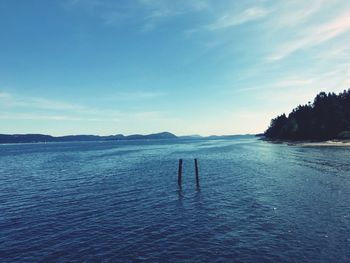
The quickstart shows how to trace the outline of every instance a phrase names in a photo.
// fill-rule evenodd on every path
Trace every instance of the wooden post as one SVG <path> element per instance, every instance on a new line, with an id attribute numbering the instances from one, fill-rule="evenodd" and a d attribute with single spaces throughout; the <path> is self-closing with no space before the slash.
<path id="1" fill-rule="evenodd" d="M 199 173 L 198 164 L 198 160 L 197 159 L 193 160 L 195 161 L 195 167 L 196 181 L 196 186 L 199 187 Z"/>
<path id="2" fill-rule="evenodd" d="M 181 159 L 179 159 L 179 163 L 178 174 L 178 184 L 181 188 L 182 180 L 182 168 L 183 160 Z"/>

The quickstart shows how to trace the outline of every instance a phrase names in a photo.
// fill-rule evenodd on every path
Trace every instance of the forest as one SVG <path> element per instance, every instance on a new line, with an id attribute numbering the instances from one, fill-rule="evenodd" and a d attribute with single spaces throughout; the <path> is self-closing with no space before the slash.
<path id="1" fill-rule="evenodd" d="M 300 105 L 294 109 L 289 115 L 283 114 L 271 120 L 271 124 L 264 134 L 266 138 L 276 140 L 289 140 L 293 141 L 300 140 L 306 140 L 319 141 L 335 139 L 350 139 L 350 89 L 337 94 L 321 92 L 315 97 L 314 101 L 304 105 Z"/>

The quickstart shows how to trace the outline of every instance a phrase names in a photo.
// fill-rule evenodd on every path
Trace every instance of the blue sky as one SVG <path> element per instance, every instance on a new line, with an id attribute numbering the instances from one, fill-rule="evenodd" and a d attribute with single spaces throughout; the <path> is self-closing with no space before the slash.
<path id="1" fill-rule="evenodd" d="M 309 101 L 320 91 L 341 91 L 350 87 L 350 0 L 309 0 L 254 0 L 227 1 L 223 0 L 71 0 L 1 0 L 0 5 L 0 133 L 42 133 L 55 135 L 82 134 L 153 133 L 167 130 L 180 135 L 189 134 L 230 134 L 263 132 L 269 124 L 271 118 Z"/>

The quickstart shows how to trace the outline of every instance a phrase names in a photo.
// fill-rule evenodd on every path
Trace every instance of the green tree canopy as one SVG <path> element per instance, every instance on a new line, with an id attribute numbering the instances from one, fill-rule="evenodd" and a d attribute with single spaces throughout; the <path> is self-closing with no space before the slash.
<path id="1" fill-rule="evenodd" d="M 350 88 L 349 90 L 345 90 L 339 94 L 322 92 L 317 95 L 312 103 L 304 105 L 300 105 L 291 112 L 288 117 L 284 114 L 272 119 L 270 126 L 265 132 L 265 136 L 270 139 L 293 140 L 326 140 L 340 138 L 346 139 L 350 137 Z"/>

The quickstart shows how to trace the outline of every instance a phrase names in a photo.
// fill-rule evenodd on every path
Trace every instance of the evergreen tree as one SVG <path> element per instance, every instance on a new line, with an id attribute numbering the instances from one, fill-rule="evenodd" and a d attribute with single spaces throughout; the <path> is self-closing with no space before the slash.
<path id="1" fill-rule="evenodd" d="M 300 105 L 291 112 L 288 117 L 284 114 L 281 115 L 272 120 L 270 126 L 265 132 L 265 136 L 272 139 L 291 140 L 326 140 L 338 138 L 350 138 L 350 89 L 337 95 L 334 93 L 328 93 L 322 92 L 317 95 L 312 103 L 308 103 L 307 105 Z"/>

